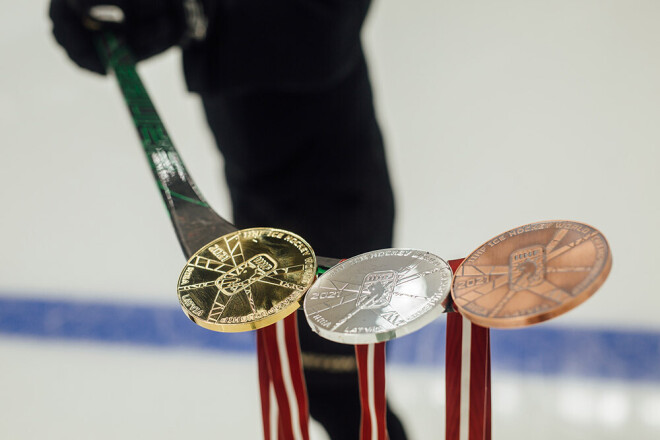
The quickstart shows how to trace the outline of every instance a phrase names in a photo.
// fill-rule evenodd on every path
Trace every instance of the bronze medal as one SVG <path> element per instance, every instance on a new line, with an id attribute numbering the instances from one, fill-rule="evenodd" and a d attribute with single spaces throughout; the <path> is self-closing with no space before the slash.
<path id="1" fill-rule="evenodd" d="M 476 324 L 487 327 L 506 328 L 525 326 L 544 321 L 564 313 L 585 301 L 602 285 L 609 273 L 612 262 L 611 253 L 605 237 L 597 230 L 587 225 L 569 221 L 549 221 L 530 224 L 512 229 L 488 241 L 468 256 L 455 273 L 452 285 L 452 297 L 459 312 Z"/>
<path id="2" fill-rule="evenodd" d="M 183 311 L 197 324 L 211 330 L 226 332 L 239 332 L 265 327 L 287 316 L 299 307 L 299 300 L 313 282 L 316 272 L 316 260 L 312 248 L 300 237 L 287 231 L 270 228 L 254 228 L 237 231 L 223 236 L 204 246 L 189 259 L 179 278 L 177 291 Z"/>

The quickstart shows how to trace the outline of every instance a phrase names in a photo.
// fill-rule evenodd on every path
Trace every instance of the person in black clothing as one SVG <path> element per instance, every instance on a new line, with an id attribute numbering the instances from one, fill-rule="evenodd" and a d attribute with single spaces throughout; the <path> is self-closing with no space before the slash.
<path id="1" fill-rule="evenodd" d="M 182 46 L 185 77 L 189 90 L 201 95 L 206 117 L 225 161 L 225 173 L 232 203 L 234 223 L 239 228 L 270 226 L 289 230 L 305 238 L 318 255 L 347 258 L 360 253 L 392 246 L 394 204 L 381 133 L 376 119 L 371 88 L 359 32 L 369 8 L 370 0 L 111 0 L 51 0 L 50 12 L 55 38 L 64 47 L 71 59 L 83 68 L 105 75 L 105 70 L 92 45 L 90 27 L 111 26 L 124 37 L 138 59 L 145 59 L 175 45 Z M 356 363 L 352 346 L 332 343 L 312 333 L 302 313 L 298 313 L 301 348 L 311 416 L 321 423 L 333 440 L 359 438 L 360 411 Z M 406 439 L 401 421 L 388 409 L 388 428 L 391 440 Z"/>

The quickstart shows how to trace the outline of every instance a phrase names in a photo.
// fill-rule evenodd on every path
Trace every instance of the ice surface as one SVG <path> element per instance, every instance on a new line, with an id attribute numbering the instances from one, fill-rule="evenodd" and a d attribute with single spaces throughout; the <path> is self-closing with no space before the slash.
<path id="1" fill-rule="evenodd" d="M 461 257 L 500 232 L 531 221 L 562 218 L 593 224 L 607 236 L 615 258 L 609 280 L 591 300 L 553 322 L 558 326 L 659 331 L 660 298 L 654 292 L 660 218 L 659 197 L 660 121 L 660 29 L 657 25 L 660 4 L 642 1 L 456 2 L 380 0 L 373 5 L 364 35 L 398 202 L 396 245 L 425 249 L 449 259 Z M 141 305 L 148 307 L 176 306 L 175 282 L 184 261 L 126 111 L 114 81 L 80 71 L 68 61 L 51 36 L 46 1 L 7 3 L 1 16 L 0 134 L 5 154 L 0 181 L 0 295 Z M 6 398 L 0 399 L 0 438 L 137 438 L 176 438 L 196 432 L 207 434 L 219 414 L 231 414 L 231 420 L 247 421 L 245 439 L 258 437 L 256 378 L 253 359 L 214 353 L 2 337 L 0 386 Z M 592 438 L 659 438 L 660 400 L 657 383 L 523 376 L 503 370 L 494 376 L 494 433 L 497 438 Z M 140 65 L 142 75 L 174 141 L 201 190 L 219 212 L 230 214 L 220 161 L 197 99 L 184 91 L 179 52 L 173 50 Z M 437 438 L 442 408 L 442 372 L 404 364 L 391 369 L 390 389 L 394 403 L 408 418 L 416 439 Z M 239 374 L 249 396 L 230 405 L 202 386 L 198 394 L 180 384 L 193 372 L 202 378 Z"/>

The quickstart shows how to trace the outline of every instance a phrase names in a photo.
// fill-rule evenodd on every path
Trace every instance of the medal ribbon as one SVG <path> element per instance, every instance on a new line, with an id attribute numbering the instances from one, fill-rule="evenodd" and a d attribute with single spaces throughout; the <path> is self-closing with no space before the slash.
<path id="1" fill-rule="evenodd" d="M 259 387 L 261 406 L 263 432 L 265 440 L 270 440 L 276 438 L 276 433 L 271 432 L 271 418 L 277 417 L 277 404 L 271 406 L 270 401 L 272 390 L 272 383 L 270 379 L 270 374 L 268 368 L 268 360 L 266 355 L 262 329 L 258 329 L 256 334 L 258 369 Z M 273 417 L 270 416 L 272 412 Z"/>
<path id="2" fill-rule="evenodd" d="M 361 411 L 360 440 L 385 440 L 389 438 L 387 430 L 386 421 L 385 366 L 385 341 L 380 343 L 355 345 L 355 352 L 358 371 L 358 375 Z"/>
<path id="3" fill-rule="evenodd" d="M 491 394 L 490 337 L 489 329 L 475 325 L 456 312 L 450 312 L 447 317 L 446 364 L 446 419 L 445 440 L 491 440 Z M 464 259 L 448 261 L 454 272 Z"/>
<path id="4" fill-rule="evenodd" d="M 303 374 L 297 327 L 296 312 L 270 326 L 257 330 L 257 350 L 264 439 L 269 440 L 309 440 L 309 413 L 306 388 Z"/>
<path id="5" fill-rule="evenodd" d="M 385 371 L 385 342 L 372 344 L 356 345 L 355 350 L 358 370 L 361 410 L 360 440 L 388 440 L 386 421 Z"/>
<path id="6" fill-rule="evenodd" d="M 296 315 L 299 311 L 270 326 L 257 330 L 257 350 L 263 431 L 265 440 L 309 439 L 309 407 L 303 370 Z M 318 264 L 317 277 L 325 272 L 327 267 L 332 267 L 341 260 L 324 257 L 317 257 Z"/>

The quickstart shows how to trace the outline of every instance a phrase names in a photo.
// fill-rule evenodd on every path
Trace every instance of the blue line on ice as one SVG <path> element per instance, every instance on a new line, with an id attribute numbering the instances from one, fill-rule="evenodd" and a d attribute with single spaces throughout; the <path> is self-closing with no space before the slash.
<path id="1" fill-rule="evenodd" d="M 234 352 L 255 353 L 254 333 L 217 333 L 200 328 L 188 320 L 179 308 L 114 303 L 102 303 L 62 300 L 45 300 L 0 296 L 0 334 L 51 340 L 92 341 L 103 343 L 126 344 L 172 348 L 221 350 Z M 535 327 L 515 330 L 493 330 L 491 336 L 493 369 L 531 374 L 610 378 L 660 382 L 660 331 L 648 331 L 560 327 L 546 324 Z M 441 319 L 419 331 L 388 344 L 388 362 L 433 366 L 440 366 L 444 364 L 445 321 Z"/>

